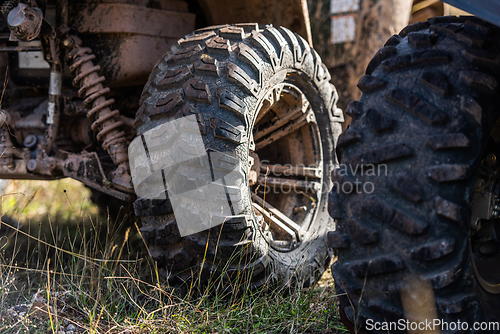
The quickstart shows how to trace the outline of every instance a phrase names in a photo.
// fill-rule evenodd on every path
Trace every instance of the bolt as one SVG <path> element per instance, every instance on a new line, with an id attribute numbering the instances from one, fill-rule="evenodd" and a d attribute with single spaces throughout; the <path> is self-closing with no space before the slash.
<path id="1" fill-rule="evenodd" d="M 293 209 L 293 213 L 296 214 L 301 213 L 299 212 L 303 212 L 307 210 L 307 207 L 305 206 L 299 206 L 301 207 L 296 207 Z"/>
<path id="2" fill-rule="evenodd" d="M 491 154 L 488 154 L 486 158 L 486 162 L 489 166 L 493 166 L 496 162 L 497 159 L 495 155 L 490 153 Z"/>
<path id="3" fill-rule="evenodd" d="M 36 170 L 35 169 L 37 166 L 37 161 L 35 159 L 31 159 L 28 161 L 27 168 L 30 171 Z"/>
<path id="4" fill-rule="evenodd" d="M 29 149 L 32 150 L 36 148 L 37 142 L 38 141 L 36 136 L 32 134 L 31 134 L 27 136 L 24 141 L 24 146 Z"/>

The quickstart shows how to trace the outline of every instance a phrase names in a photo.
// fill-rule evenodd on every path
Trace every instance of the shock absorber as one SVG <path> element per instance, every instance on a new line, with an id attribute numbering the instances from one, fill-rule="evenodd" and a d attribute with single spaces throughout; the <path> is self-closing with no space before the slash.
<path id="1" fill-rule="evenodd" d="M 94 121 L 91 126 L 92 130 L 97 131 L 97 139 L 102 142 L 102 148 L 108 152 L 117 168 L 112 174 L 111 181 L 120 186 L 130 189 L 132 188 L 128 162 L 128 157 L 125 134 L 121 129 L 124 124 L 119 118 L 120 113 L 119 110 L 111 110 L 110 106 L 115 102 L 114 99 L 108 99 L 104 96 L 111 90 L 104 87 L 102 83 L 105 81 L 105 77 L 98 74 L 101 68 L 93 63 L 95 56 L 90 48 L 82 47 L 82 42 L 77 36 L 71 36 L 71 40 L 66 40 L 64 44 L 69 46 L 72 43 L 72 49 L 67 56 L 72 62 L 70 69 L 71 73 L 76 74 L 73 81 L 73 85 L 80 88 L 77 94 L 84 99 L 83 105 L 86 109 L 90 109 L 86 116 Z"/>

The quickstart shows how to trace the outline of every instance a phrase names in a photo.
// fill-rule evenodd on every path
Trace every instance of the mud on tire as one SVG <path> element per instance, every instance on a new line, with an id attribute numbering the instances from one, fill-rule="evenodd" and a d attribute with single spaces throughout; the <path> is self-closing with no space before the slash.
<path id="1" fill-rule="evenodd" d="M 323 151 L 321 168 L 328 172 L 335 161 L 334 143 L 341 130 L 342 112 L 336 108 L 337 92 L 329 82 L 330 76 L 317 53 L 299 36 L 284 28 L 260 27 L 256 24 L 237 24 L 200 29 L 180 40 L 155 67 L 142 94 L 141 106 L 136 116 L 136 127 L 139 135 L 171 120 L 191 115 L 196 115 L 206 150 L 230 153 L 238 158 L 245 184 L 232 187 L 241 194 L 241 200 L 234 206 L 234 215 L 226 217 L 225 224 L 181 238 L 170 201 L 139 198 L 134 203 L 135 214 L 142 219 L 141 232 L 162 275 L 174 286 L 197 284 L 204 286 L 219 279 L 230 282 L 239 276 L 249 278 L 252 288 L 262 287 L 268 280 L 284 286 L 310 286 L 330 262 L 330 255 L 326 242 L 326 230 L 334 224 L 327 211 L 327 192 L 331 185 L 328 177 L 318 202 L 311 226 L 304 234 L 301 244 L 287 252 L 278 251 L 270 242 L 264 222 L 255 215 L 249 184 L 249 151 L 254 151 L 253 129 L 257 113 L 266 103 L 270 105 L 279 100 L 281 89 L 275 88 L 282 84 L 297 87 L 310 105 L 319 126 Z"/>
<path id="2" fill-rule="evenodd" d="M 499 295 L 487 294 L 479 285 L 471 267 L 469 243 L 472 193 L 479 165 L 493 125 L 498 118 L 499 28 L 472 17 L 439 17 L 411 25 L 389 39 L 385 45 L 374 57 L 357 86 L 364 92 L 360 100 L 351 102 L 346 112 L 354 118 L 352 125 L 339 138 L 337 151 L 345 168 L 332 174 L 334 188 L 330 195 L 330 214 L 338 220 L 336 231 L 329 233 L 329 241 L 339 255 L 332 268 L 341 306 L 350 322 L 358 329 L 364 327 L 368 319 L 380 322 L 407 318 L 401 297 L 415 280 L 428 284 L 434 293 L 437 316 L 447 322 L 466 321 L 472 330 L 472 322 L 498 318 Z M 356 181 L 373 184 L 367 192 L 341 192 L 338 185 Z M 373 166 L 375 173 L 366 173 Z M 432 302 L 425 307 L 434 307 Z"/>

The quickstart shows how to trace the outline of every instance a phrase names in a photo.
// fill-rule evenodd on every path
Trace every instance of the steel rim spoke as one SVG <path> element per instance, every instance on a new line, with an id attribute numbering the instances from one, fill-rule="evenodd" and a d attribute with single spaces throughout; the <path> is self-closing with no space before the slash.
<path id="1" fill-rule="evenodd" d="M 286 177 L 291 176 L 298 176 L 314 178 L 321 179 L 322 175 L 322 168 L 318 167 L 293 166 L 274 165 L 260 163 L 260 172 L 264 174 L 271 173 L 277 175 Z"/>

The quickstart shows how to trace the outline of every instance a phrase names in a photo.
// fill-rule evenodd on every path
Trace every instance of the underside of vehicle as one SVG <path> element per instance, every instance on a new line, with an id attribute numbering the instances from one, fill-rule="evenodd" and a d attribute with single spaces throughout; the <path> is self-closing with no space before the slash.
<path id="1" fill-rule="evenodd" d="M 0 177 L 12 179 L 56 179 L 62 177 L 72 177 L 92 188 L 126 201 L 132 200 L 134 192 L 127 164 L 127 143 L 135 137 L 134 120 L 143 87 L 153 67 L 168 49 L 182 37 L 197 28 L 212 24 L 231 23 L 231 18 L 237 22 L 274 22 L 286 26 L 307 37 L 308 33 L 303 8 L 299 1 L 293 6 L 286 6 L 281 1 L 267 2 L 252 1 L 247 4 L 253 10 L 229 1 L 223 4 L 212 1 L 191 2 L 181 1 L 3 1 L 0 25 L 2 45 L 0 49 L 0 72 L 6 75 L 2 97 L 2 155 Z M 24 13 L 22 8 L 34 6 L 29 12 Z M 12 22 L 8 23 L 9 12 Z"/>
<path id="2" fill-rule="evenodd" d="M 244 273 L 256 288 L 270 280 L 284 286 L 298 287 L 311 285 L 327 267 L 331 254 L 326 244 L 326 230 L 333 228 L 333 220 L 327 213 L 327 192 L 331 187 L 328 175 L 335 161 L 334 143 L 341 130 L 342 111 L 336 107 L 337 92 L 329 82 L 330 76 L 317 53 L 312 49 L 307 9 L 305 1 L 166 1 L 27 1 L 2 1 L 0 72 L 5 74 L 1 106 L 0 178 L 52 180 L 67 177 L 80 181 L 93 190 L 98 198 L 104 194 L 133 204 L 135 215 L 142 220 L 141 233 L 162 275 L 175 287 L 200 279 L 203 284 L 229 269 L 222 279 L 227 280 Z M 188 123 L 195 124 L 196 138 L 166 153 L 153 152 L 152 137 L 164 140 Z M 190 149 L 204 156 L 178 164 L 174 172 L 180 184 L 167 186 L 170 176 L 154 168 L 158 163 L 167 164 Z M 192 189 L 198 202 L 193 204 L 187 192 L 181 200 L 173 195 L 175 189 Z M 189 234 L 180 223 L 181 217 L 192 225 L 199 224 Z M 140 165 L 149 173 L 143 178 L 136 178 Z M 214 177 L 223 170 L 228 172 L 221 177 Z M 204 183 L 211 183 L 203 194 Z"/>

